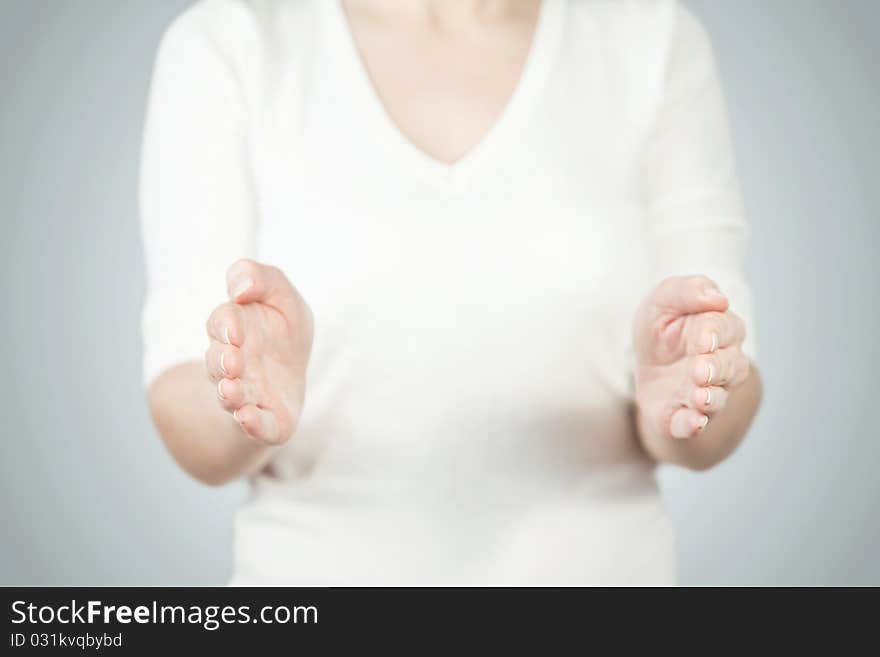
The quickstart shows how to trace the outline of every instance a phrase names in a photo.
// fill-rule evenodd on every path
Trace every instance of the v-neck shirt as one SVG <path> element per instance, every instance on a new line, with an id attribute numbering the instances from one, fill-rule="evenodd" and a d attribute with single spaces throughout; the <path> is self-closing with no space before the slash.
<path id="1" fill-rule="evenodd" d="M 333 57 L 339 65 L 339 80 L 352 94 L 352 100 L 372 125 L 367 134 L 377 140 L 376 147 L 382 150 L 383 155 L 427 183 L 442 187 L 449 191 L 460 189 L 468 184 L 469 177 L 482 161 L 503 156 L 504 149 L 515 146 L 515 141 L 536 103 L 540 101 L 543 88 L 550 73 L 563 24 L 565 6 L 563 0 L 545 0 L 541 4 L 528 53 L 517 82 L 503 109 L 490 128 L 475 145 L 453 163 L 440 162 L 417 147 L 401 131 L 389 115 L 371 80 L 351 33 L 341 2 L 335 1 L 318 3 L 323 15 L 322 25 L 327 29 L 325 43 L 334 45 Z"/>
<path id="2" fill-rule="evenodd" d="M 251 493 L 236 514 L 234 583 L 351 584 L 526 584 L 669 583 L 674 581 L 674 533 L 655 479 L 655 466 L 642 450 L 633 425 L 631 322 L 638 303 L 665 275 L 699 273 L 715 279 L 749 327 L 746 353 L 753 354 L 751 300 L 742 268 L 747 236 L 721 89 L 707 34 L 693 16 L 674 0 L 544 0 L 521 78 L 496 124 L 464 158 L 448 166 L 417 149 L 395 126 L 372 87 L 337 0 L 201 0 L 170 25 L 159 50 L 145 129 L 141 197 L 148 288 L 143 320 L 145 383 L 176 363 L 201 359 L 207 344 L 203 323 L 214 306 L 225 300 L 224 270 L 240 256 L 281 267 L 314 311 L 315 333 L 304 411 L 295 435 L 251 483 Z"/>

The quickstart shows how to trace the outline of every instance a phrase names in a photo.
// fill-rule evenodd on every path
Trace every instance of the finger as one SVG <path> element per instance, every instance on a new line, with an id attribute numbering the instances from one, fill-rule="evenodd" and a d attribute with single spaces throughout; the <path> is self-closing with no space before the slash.
<path id="1" fill-rule="evenodd" d="M 257 440 L 272 444 L 277 444 L 284 441 L 274 414 L 253 404 L 247 404 L 236 410 L 234 416 L 246 433 Z"/>
<path id="2" fill-rule="evenodd" d="M 206 329 L 209 337 L 221 343 L 234 345 L 240 347 L 244 341 L 244 325 L 241 307 L 234 303 L 224 303 L 213 310 L 206 323 Z"/>
<path id="3" fill-rule="evenodd" d="M 243 259 L 234 263 L 227 271 L 227 289 L 230 300 L 241 304 L 262 301 L 271 301 L 274 297 L 283 296 L 289 297 L 294 290 L 285 275 L 276 267 L 265 265 L 252 260 Z"/>
<path id="4" fill-rule="evenodd" d="M 689 329 L 688 349 L 691 354 L 711 353 L 720 348 L 724 348 L 741 343 L 745 336 L 745 329 L 744 322 L 736 315 L 729 311 L 725 313 L 711 311 L 702 313 L 693 317 Z"/>
<path id="5" fill-rule="evenodd" d="M 233 345 L 228 345 L 212 339 L 209 347 L 205 355 L 206 368 L 209 376 L 215 382 L 223 378 L 237 378 L 242 376 L 244 368 L 244 361 L 240 349 Z"/>
<path id="6" fill-rule="evenodd" d="M 711 354 L 704 354 L 693 357 L 690 364 L 690 375 L 693 383 L 702 386 L 736 386 L 743 382 L 748 375 L 749 367 L 749 362 L 739 348 L 735 347 L 720 349 Z"/>
<path id="7" fill-rule="evenodd" d="M 729 392 L 724 387 L 718 386 L 694 386 L 688 400 L 688 405 L 692 408 L 706 415 L 711 415 L 723 409 L 726 404 Z"/>
<path id="8" fill-rule="evenodd" d="M 247 404 L 252 404 L 256 402 L 253 388 L 242 379 L 221 378 L 217 384 L 217 396 L 220 401 L 222 406 L 227 410 L 234 411 Z"/>
<path id="9" fill-rule="evenodd" d="M 682 407 L 674 412 L 670 421 L 670 434 L 673 438 L 682 439 L 692 438 L 700 433 L 705 427 L 708 422 L 709 418 L 700 412 L 690 408 Z"/>
<path id="10" fill-rule="evenodd" d="M 665 311 L 672 312 L 676 314 L 693 314 L 712 311 L 723 312 L 727 310 L 728 300 L 719 290 L 716 284 L 710 279 L 704 276 L 677 276 L 667 278 L 659 284 L 654 293 L 654 302 Z"/>

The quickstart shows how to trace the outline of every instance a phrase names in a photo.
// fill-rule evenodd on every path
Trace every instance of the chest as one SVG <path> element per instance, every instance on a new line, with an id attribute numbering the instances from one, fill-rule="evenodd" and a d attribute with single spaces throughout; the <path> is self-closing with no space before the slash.
<path id="1" fill-rule="evenodd" d="M 529 157 L 501 158 L 491 166 L 475 168 L 461 185 L 441 177 L 412 177 L 397 161 L 370 160 L 369 149 L 356 149 L 348 159 L 327 158 L 321 129 L 304 142 L 295 165 L 275 169 L 278 182 L 264 198 L 259 258 L 281 267 L 310 303 L 322 334 L 315 360 L 327 371 L 342 356 L 357 354 L 359 371 L 374 372 L 385 382 L 406 378 L 404 387 L 442 378 L 461 386 L 498 383 L 489 389 L 528 388 L 509 397 L 519 399 L 551 390 L 570 390 L 573 398 L 582 393 L 584 372 L 620 372 L 620 368 L 595 366 L 606 357 L 619 364 L 629 336 L 631 312 L 639 298 L 640 277 L 647 262 L 640 206 L 631 199 L 609 195 L 608 172 L 599 177 L 590 158 L 566 156 L 561 139 L 538 129 L 520 143 Z M 463 382 L 454 373 L 470 372 L 473 378 Z"/>
<path id="2" fill-rule="evenodd" d="M 258 258 L 281 267 L 307 299 L 321 328 L 315 359 L 327 373 L 347 354 L 359 359 L 356 371 L 380 372 L 387 382 L 407 375 L 401 386 L 422 385 L 446 372 L 457 387 L 464 384 L 453 372 L 471 371 L 474 382 L 496 381 L 501 386 L 532 382 L 527 394 L 510 396 L 517 399 L 539 394 L 553 380 L 577 397 L 585 371 L 619 374 L 629 336 L 632 311 L 640 298 L 649 263 L 643 210 L 639 196 L 635 141 L 599 66 L 600 57 L 553 55 L 554 30 L 562 30 L 562 22 L 545 24 L 541 46 L 517 85 L 516 96 L 484 139 L 449 167 L 401 133 L 355 66 L 355 60 L 318 48 L 307 69 L 271 105 L 273 111 L 262 116 L 255 162 L 260 221 Z M 426 88 L 415 79 L 402 104 L 423 102 L 448 84 L 448 98 L 470 97 L 467 102 L 492 104 L 460 86 L 469 77 L 451 74 L 447 84 L 437 75 Z M 398 75 L 417 75 L 421 64 Z M 425 123 L 447 124 L 442 117 Z"/>
<path id="3" fill-rule="evenodd" d="M 452 163 L 474 148 L 498 120 L 520 80 L 532 47 L 539 2 L 523 2 L 512 16 L 467 28 L 440 28 L 428 21 L 377 20 L 360 16 L 357 11 L 349 13 L 345 26 L 352 56 L 363 69 L 369 88 L 366 92 L 374 94 L 396 129 L 418 149 L 439 162 Z"/>

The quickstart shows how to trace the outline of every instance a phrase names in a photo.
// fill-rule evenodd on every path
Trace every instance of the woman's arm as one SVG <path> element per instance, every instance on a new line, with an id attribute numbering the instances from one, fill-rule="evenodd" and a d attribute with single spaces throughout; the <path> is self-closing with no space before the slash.
<path id="1" fill-rule="evenodd" d="M 761 381 L 752 363 L 755 354 L 751 296 L 743 268 L 749 233 L 739 189 L 724 99 L 709 38 L 702 26 L 680 3 L 672 3 L 665 53 L 651 60 L 664 62 L 663 79 L 655 87 L 659 92 L 644 155 L 644 187 L 648 210 L 649 241 L 655 261 L 655 277 L 660 283 L 643 302 L 635 318 L 634 334 L 637 429 L 642 445 L 655 460 L 705 470 L 728 456 L 742 440 L 761 399 Z"/>
<path id="2" fill-rule="evenodd" d="M 267 268 L 245 260 L 229 273 L 253 282 L 250 292 L 237 293 L 238 280 L 226 279 L 227 268 L 242 257 L 254 256 L 258 220 L 248 145 L 249 104 L 243 83 L 256 61 L 244 6 L 198 3 L 184 12 L 165 32 L 156 59 L 143 139 L 140 197 L 147 286 L 143 316 L 144 376 L 151 412 L 165 445 L 186 471 L 206 483 L 217 484 L 258 470 L 293 431 L 300 407 L 302 370 L 287 375 L 295 384 L 279 383 L 283 377 L 272 370 L 275 387 L 263 386 L 263 363 L 274 351 L 289 351 L 295 339 L 282 312 L 270 304 L 286 308 L 283 295 L 269 289 L 267 281 L 280 283 Z M 291 389 L 283 401 L 278 398 L 279 386 Z M 221 372 L 220 357 L 223 353 L 228 378 Z M 225 390 L 226 400 L 218 399 L 218 391 Z"/>
<path id="3" fill-rule="evenodd" d="M 220 485 L 244 475 L 252 474 L 261 469 L 278 448 L 256 442 L 245 434 L 236 420 L 219 406 L 216 385 L 209 380 L 204 363 L 195 361 L 173 367 L 163 372 L 148 389 L 149 405 L 154 422 L 168 450 L 182 468 L 193 477 L 209 485 Z"/>

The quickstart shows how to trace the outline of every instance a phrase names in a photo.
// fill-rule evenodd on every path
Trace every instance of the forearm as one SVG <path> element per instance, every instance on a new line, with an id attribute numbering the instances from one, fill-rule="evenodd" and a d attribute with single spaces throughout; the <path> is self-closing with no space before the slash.
<path id="1" fill-rule="evenodd" d="M 247 436 L 233 417 L 218 405 L 216 387 L 209 379 L 203 362 L 191 362 L 171 368 L 158 377 L 149 388 L 148 396 L 152 416 L 160 434 L 169 451 L 182 468 L 194 478 L 211 485 L 219 485 L 255 472 L 266 464 L 278 447 L 262 444 Z"/>
<path id="2" fill-rule="evenodd" d="M 636 422 L 639 438 L 646 452 L 658 462 L 678 465 L 694 470 L 705 470 L 718 464 L 731 454 L 743 440 L 760 404 L 762 393 L 762 382 L 757 369 L 752 365 L 749 376 L 744 383 L 732 391 L 723 410 L 714 415 L 706 427 L 698 436 L 687 439 L 677 439 L 659 435 L 649 429 L 642 414 L 637 410 Z"/>

